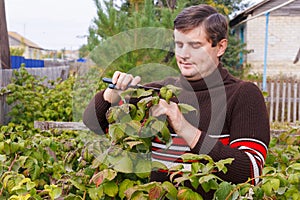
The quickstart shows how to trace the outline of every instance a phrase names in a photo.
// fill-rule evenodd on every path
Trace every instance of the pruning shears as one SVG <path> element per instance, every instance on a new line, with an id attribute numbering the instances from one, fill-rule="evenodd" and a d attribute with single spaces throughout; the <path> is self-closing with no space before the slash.
<path id="1" fill-rule="evenodd" d="M 135 85 L 130 85 L 127 87 L 134 88 L 142 88 L 147 90 L 151 90 L 160 91 L 160 88 L 153 87 L 141 85 L 142 84 L 139 84 Z M 107 78 L 105 77 L 101 79 L 103 80 L 102 81 L 105 83 L 109 83 L 108 87 L 111 89 L 116 89 L 116 85 L 112 83 L 112 79 L 111 78 Z"/>

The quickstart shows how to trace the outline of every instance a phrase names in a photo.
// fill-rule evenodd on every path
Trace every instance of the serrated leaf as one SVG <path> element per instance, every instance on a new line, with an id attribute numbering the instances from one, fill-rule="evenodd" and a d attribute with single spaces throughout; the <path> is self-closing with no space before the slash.
<path id="1" fill-rule="evenodd" d="M 218 200 L 222 200 L 227 198 L 230 193 L 234 188 L 230 183 L 226 182 L 222 182 L 219 186 L 220 187 L 216 190 L 215 195 L 216 199 Z"/>
<path id="2" fill-rule="evenodd" d="M 171 90 L 173 94 L 177 97 L 178 97 L 182 90 L 182 88 L 177 87 L 173 85 L 169 84 L 170 85 L 166 85 L 165 87 L 170 90 Z"/>
<path id="3" fill-rule="evenodd" d="M 208 182 L 212 179 L 217 179 L 217 176 L 213 174 L 207 174 L 209 175 L 205 175 L 199 178 L 199 183 L 201 184 L 205 182 Z"/>
<path id="4" fill-rule="evenodd" d="M 78 189 L 82 191 L 85 191 L 86 190 L 85 185 L 82 184 L 76 181 L 71 179 L 70 181 L 72 184 L 73 185 Z"/>
<path id="5" fill-rule="evenodd" d="M 162 188 L 158 186 L 155 187 L 150 189 L 149 194 L 149 199 L 154 199 L 152 200 L 156 199 L 159 199 L 160 196 L 162 196 L 162 192 L 163 192 Z"/>
<path id="6" fill-rule="evenodd" d="M 263 173 L 261 174 L 265 175 L 269 174 L 274 175 L 276 173 L 276 169 L 273 167 L 264 167 L 263 169 Z"/>
<path id="7" fill-rule="evenodd" d="M 266 195 L 270 196 L 272 193 L 272 185 L 270 181 L 268 181 L 264 183 L 261 187 L 261 188 L 265 193 Z"/>
<path id="8" fill-rule="evenodd" d="M 134 181 L 127 179 L 126 179 L 122 181 L 119 186 L 119 196 L 122 200 L 125 196 L 125 191 L 129 188 L 133 187 L 134 185 Z"/>
<path id="9" fill-rule="evenodd" d="M 194 200 L 203 200 L 202 196 L 196 192 L 195 192 L 188 188 L 181 188 L 180 190 L 179 188 L 178 194 L 177 196 L 178 200 L 185 200 L 189 199 Z"/>
<path id="10" fill-rule="evenodd" d="M 110 181 L 103 184 L 104 193 L 111 197 L 115 197 L 118 193 L 118 188 L 117 184 L 114 181 Z"/>
<path id="11" fill-rule="evenodd" d="M 126 135 L 137 137 L 141 127 L 141 123 L 140 122 L 135 120 L 131 120 L 131 121 L 126 123 L 125 126 L 125 131 L 123 131 L 127 134 Z"/>
<path id="12" fill-rule="evenodd" d="M 286 170 L 286 173 L 289 174 L 300 172 L 300 163 L 294 163 L 290 165 L 289 166 Z"/>
<path id="13" fill-rule="evenodd" d="M 160 169 L 167 170 L 168 168 L 166 165 L 161 162 L 156 161 L 152 161 L 151 166 L 153 171 L 154 169 L 154 171 Z"/>
<path id="14" fill-rule="evenodd" d="M 273 179 L 270 179 L 270 181 L 275 192 L 276 191 L 279 189 L 280 185 L 280 180 L 275 178 L 271 178 Z"/>
<path id="15" fill-rule="evenodd" d="M 201 159 L 205 160 L 210 161 L 208 162 L 213 163 L 213 159 L 209 156 L 204 154 L 199 154 L 201 155 L 198 154 L 186 153 L 182 155 L 181 158 L 182 158 L 184 162 L 199 160 L 203 160 Z"/>
<path id="16" fill-rule="evenodd" d="M 173 166 L 169 168 L 169 171 L 179 171 L 185 168 L 184 167 L 182 164 L 178 164 L 178 165 Z"/>
<path id="17" fill-rule="evenodd" d="M 117 124 L 113 124 L 109 126 L 109 134 L 111 137 L 113 141 L 118 141 L 122 139 L 124 136 L 125 138 L 125 125 L 123 124 L 115 123 Z"/>
<path id="18" fill-rule="evenodd" d="M 41 167 L 40 169 L 39 165 L 34 165 L 30 167 L 29 170 L 30 175 L 33 181 L 34 180 L 35 180 L 39 178 L 41 171 Z"/>
<path id="19" fill-rule="evenodd" d="M 181 113 L 185 114 L 190 112 L 193 111 L 197 111 L 193 106 L 186 104 L 182 103 L 178 103 L 178 106 L 181 112 Z"/>
<path id="20" fill-rule="evenodd" d="M 103 188 L 102 185 L 101 186 L 94 188 L 88 188 L 88 192 L 89 196 L 92 200 L 98 200 L 102 198 L 104 194 Z"/>
<path id="21" fill-rule="evenodd" d="M 162 188 L 166 191 L 167 191 L 166 197 L 168 198 L 166 199 L 172 200 L 176 200 L 177 198 L 177 192 L 178 192 L 176 188 L 173 184 L 168 181 L 166 181 L 162 183 Z"/>
<path id="22" fill-rule="evenodd" d="M 145 178 L 150 177 L 151 167 L 151 162 L 150 160 L 142 159 L 137 159 L 136 163 L 134 167 L 134 172 L 137 176 L 141 178 Z"/>
<path id="23" fill-rule="evenodd" d="M 142 141 L 128 141 L 130 142 L 126 142 L 126 143 L 130 148 L 131 149 L 136 146 L 140 144 L 144 144 L 143 143 Z"/>
<path id="24" fill-rule="evenodd" d="M 111 164 L 112 164 L 113 168 L 114 169 L 119 172 L 128 173 L 132 173 L 133 171 L 133 163 L 131 159 L 128 155 L 128 154 L 123 153 L 122 156 L 116 157 L 112 156 L 108 156 L 108 159 Z"/>
<path id="25" fill-rule="evenodd" d="M 224 173 L 228 172 L 227 171 L 227 167 L 224 165 L 228 164 L 231 164 L 233 162 L 234 158 L 230 158 L 222 160 L 221 160 L 215 163 L 216 167 L 217 165 L 218 171 L 222 171 Z"/>
<path id="26" fill-rule="evenodd" d="M 6 161 L 6 155 L 4 155 L 0 154 L 0 162 L 2 163 Z"/>

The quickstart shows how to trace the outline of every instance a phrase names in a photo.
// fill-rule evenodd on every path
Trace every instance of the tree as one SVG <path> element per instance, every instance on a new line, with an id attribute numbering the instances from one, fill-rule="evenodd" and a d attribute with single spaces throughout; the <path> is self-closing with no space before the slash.
<path id="1" fill-rule="evenodd" d="M 5 7 L 4 0 L 0 0 L 0 62 L 0 69 L 9 69 L 11 68 L 10 61 L 10 53 L 9 48 L 8 35 L 6 21 Z"/>
<path id="2" fill-rule="evenodd" d="M 104 1 L 104 7 L 98 0 L 94 0 L 98 10 L 98 16 L 94 19 L 93 24 L 89 29 L 90 33 L 88 39 L 87 49 L 92 50 L 97 46 L 104 45 L 109 38 L 118 34 L 124 32 L 138 28 L 147 27 L 160 27 L 168 29 L 173 29 L 173 21 L 179 12 L 185 7 L 202 3 L 209 4 L 217 8 L 222 13 L 227 16 L 228 16 L 237 11 L 240 7 L 246 5 L 240 0 L 219 0 L 215 1 L 211 0 L 193 0 L 188 2 L 181 0 L 161 0 L 157 1 L 149 0 L 131 0 L 123 1 L 121 6 L 117 7 L 112 0 L 108 1 Z M 173 42 L 168 40 L 168 45 L 169 50 L 141 49 L 137 49 L 127 53 L 114 60 L 114 61 L 109 67 L 109 73 L 116 70 L 120 70 L 126 72 L 141 64 L 152 63 L 159 63 L 170 66 L 177 69 L 173 51 Z M 232 36 L 230 36 L 228 49 L 228 53 L 224 56 L 223 60 L 226 67 L 230 68 L 230 71 L 237 75 L 240 73 L 235 70 L 241 70 L 242 67 L 237 68 L 240 58 L 239 59 L 240 52 L 244 51 L 244 45 L 240 45 L 238 41 Z M 117 48 L 115 43 L 114 47 L 110 46 L 104 48 L 115 48 Z M 99 52 L 98 55 L 91 56 L 95 58 L 100 56 Z M 114 53 L 112 49 L 110 53 Z"/>

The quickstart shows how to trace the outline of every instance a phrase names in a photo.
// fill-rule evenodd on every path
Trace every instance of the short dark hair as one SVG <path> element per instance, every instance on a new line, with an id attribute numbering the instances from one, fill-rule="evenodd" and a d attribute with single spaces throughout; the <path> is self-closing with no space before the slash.
<path id="1" fill-rule="evenodd" d="M 200 26 L 203 26 L 205 30 L 208 37 L 207 39 L 212 42 L 212 46 L 215 47 L 219 41 L 223 39 L 227 39 L 228 29 L 228 23 L 226 17 L 219 13 L 216 9 L 211 6 L 204 4 L 200 4 L 200 5 L 188 7 L 184 9 L 179 13 L 174 21 L 174 28 L 182 32 L 186 32 Z"/>

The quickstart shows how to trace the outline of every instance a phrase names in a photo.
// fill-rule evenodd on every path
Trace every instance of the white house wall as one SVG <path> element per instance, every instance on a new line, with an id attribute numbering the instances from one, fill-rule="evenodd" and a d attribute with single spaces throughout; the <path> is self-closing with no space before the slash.
<path id="1" fill-rule="evenodd" d="M 268 44 L 267 65 L 267 76 L 281 75 L 292 76 L 296 75 L 300 78 L 300 63 L 292 64 L 300 47 L 300 16 L 282 16 L 270 15 L 269 18 Z M 263 73 L 264 59 L 265 40 L 266 20 L 266 16 L 262 16 L 251 20 L 249 20 L 246 25 L 247 29 L 245 37 L 245 42 L 246 40 L 248 50 L 253 50 L 253 52 L 247 55 L 247 62 L 252 64 L 252 72 Z"/>

